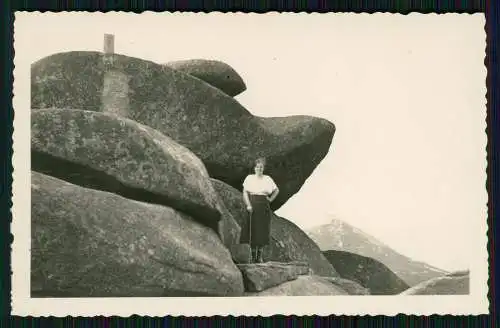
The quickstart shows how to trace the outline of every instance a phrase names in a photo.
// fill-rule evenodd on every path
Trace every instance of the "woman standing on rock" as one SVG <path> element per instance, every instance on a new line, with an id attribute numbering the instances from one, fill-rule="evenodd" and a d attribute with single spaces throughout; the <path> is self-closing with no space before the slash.
<path id="1" fill-rule="evenodd" d="M 265 158 L 260 158 L 255 161 L 254 174 L 248 175 L 243 182 L 243 198 L 248 210 L 250 214 L 250 223 L 248 229 L 248 237 L 252 252 L 252 261 L 262 263 L 263 261 L 262 255 L 264 247 L 269 244 L 270 234 L 270 227 L 272 212 L 269 204 L 277 197 L 279 190 L 275 183 L 271 177 L 263 174 L 265 163 Z"/>

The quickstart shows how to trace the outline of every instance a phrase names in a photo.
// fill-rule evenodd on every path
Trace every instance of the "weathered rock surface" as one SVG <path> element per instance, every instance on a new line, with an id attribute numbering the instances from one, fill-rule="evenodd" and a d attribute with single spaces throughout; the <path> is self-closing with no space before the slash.
<path id="1" fill-rule="evenodd" d="M 119 78 L 127 83 L 127 101 L 121 95 L 111 103 L 127 104 L 128 108 L 120 109 L 120 114 L 162 132 L 189 149 L 203 161 L 211 177 L 221 180 L 240 190 L 244 179 L 251 172 L 256 158 L 263 156 L 267 158 L 266 173 L 273 177 L 280 189 L 280 194 L 271 206 L 276 210 L 299 190 L 305 181 L 328 152 L 336 127 L 327 120 L 309 116 L 296 116 L 273 118 L 265 118 L 254 116 L 232 97 L 192 76 L 166 66 L 135 58 L 115 54 L 112 70 L 120 76 L 126 75 L 129 79 Z M 76 108 L 95 111 L 102 111 L 109 107 L 102 98 L 104 76 L 108 71 L 103 63 L 103 55 L 98 52 L 76 51 L 52 55 L 33 63 L 31 71 L 31 93 L 32 108 Z"/>
<path id="2" fill-rule="evenodd" d="M 350 295 L 369 295 L 370 293 L 369 289 L 366 288 L 362 286 L 358 283 L 350 280 L 338 277 L 321 277 L 324 279 L 339 287 L 344 290 Z"/>
<path id="3" fill-rule="evenodd" d="M 431 279 L 428 281 L 421 283 L 406 290 L 399 295 L 466 295 L 470 293 L 470 275 L 468 271 L 464 272 L 457 272 L 449 274 L 444 276 Z"/>
<path id="4" fill-rule="evenodd" d="M 317 275 L 334 277 L 338 275 L 334 268 L 322 253 L 318 246 L 298 227 L 290 221 L 275 215 L 272 219 L 271 224 L 271 244 L 264 251 L 264 259 L 269 261 L 284 262 L 301 261 L 306 262 L 313 272 Z M 223 202 L 241 228 L 241 235 L 248 233 L 248 213 L 244 204 L 241 192 L 225 183 L 215 179 L 211 179 L 214 187 L 220 196 Z M 235 262 L 244 263 L 248 256 L 249 247 L 238 246 L 236 251 L 232 251 Z"/>
<path id="5" fill-rule="evenodd" d="M 230 249 L 236 245 L 238 245 L 240 239 L 241 229 L 239 225 L 233 217 L 229 211 L 221 201 L 219 209 L 222 214 L 221 219 L 218 223 L 218 233 L 227 248 L 228 247 Z"/>
<path id="6" fill-rule="evenodd" d="M 383 264 L 371 258 L 347 252 L 329 250 L 322 253 L 335 267 L 340 277 L 357 282 L 364 287 L 369 289 L 371 295 L 390 295 L 397 294 L 409 288 L 407 284 Z"/>
<path id="7" fill-rule="evenodd" d="M 272 242 L 271 247 L 267 249 L 269 258 L 279 261 L 305 261 L 309 263 L 314 274 L 325 276 L 339 276 L 334 266 L 324 257 L 319 248 L 297 225 L 286 219 L 276 215 L 272 218 L 271 227 Z"/>
<path id="8" fill-rule="evenodd" d="M 31 125 L 32 169 L 80 185 L 95 189 L 112 192 L 122 195 L 127 198 L 170 206 L 187 214 L 211 227 L 216 228 L 222 212 L 220 199 L 213 187 L 203 163 L 191 152 L 168 137 L 150 128 L 128 119 L 114 115 L 89 111 L 57 109 L 44 109 L 31 112 Z"/>
<path id="9" fill-rule="evenodd" d="M 166 64 L 167 66 L 195 77 L 217 88 L 230 96 L 235 96 L 245 91 L 246 90 L 246 86 L 241 76 L 229 65 L 223 62 L 215 60 L 195 59 L 191 59 L 189 60 L 184 60 L 169 62 Z"/>
<path id="10" fill-rule="evenodd" d="M 322 296 L 345 295 L 349 295 L 346 291 L 332 283 L 323 277 L 307 275 L 303 275 L 294 280 L 286 282 L 282 284 L 265 290 L 261 292 L 246 292 L 245 295 L 250 296 Z"/>
<path id="11" fill-rule="evenodd" d="M 297 262 L 293 263 L 266 262 L 268 263 L 242 264 L 237 264 L 238 268 L 241 270 L 244 280 L 245 290 L 251 292 L 258 292 L 281 284 L 287 281 L 294 280 L 300 275 L 304 275 L 308 274 L 309 269 L 306 263 Z"/>
<path id="12" fill-rule="evenodd" d="M 243 264 L 252 263 L 250 245 L 248 244 L 235 244 L 230 246 L 230 251 L 234 262 L 238 264 Z"/>
<path id="13" fill-rule="evenodd" d="M 242 275 L 231 259 L 229 252 L 220 241 L 216 233 L 187 216 L 168 207 L 133 201 L 111 193 L 84 188 L 33 171 L 32 176 L 32 211 L 31 276 L 32 296 L 96 297 L 145 296 L 240 296 L 244 291 Z"/>
<path id="14" fill-rule="evenodd" d="M 240 232 L 239 237 L 242 238 L 242 233 L 247 234 L 247 236 L 243 236 L 243 239 L 248 238 L 248 213 L 242 199 L 242 193 L 225 183 L 215 179 L 211 179 L 212 184 L 219 196 L 222 202 L 229 211 L 231 215 L 235 220 L 240 228 Z M 230 247 L 230 249 L 234 262 L 243 264 L 251 262 L 251 256 L 249 244 L 235 244 Z M 268 260 L 274 260 L 273 258 Z M 287 262 L 292 260 L 291 258 Z"/>

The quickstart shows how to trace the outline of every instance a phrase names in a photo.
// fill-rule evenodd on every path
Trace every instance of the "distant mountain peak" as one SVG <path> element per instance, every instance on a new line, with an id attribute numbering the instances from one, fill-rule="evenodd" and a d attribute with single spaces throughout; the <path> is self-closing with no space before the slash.
<path id="1" fill-rule="evenodd" d="M 327 229 L 333 233 L 339 233 L 341 237 L 342 232 L 354 233 L 362 235 L 372 243 L 380 247 L 389 247 L 371 235 L 353 226 L 346 222 L 339 219 L 333 218 L 330 222 L 319 226 L 308 229 L 307 233 L 313 233 L 318 230 L 323 229 Z"/>

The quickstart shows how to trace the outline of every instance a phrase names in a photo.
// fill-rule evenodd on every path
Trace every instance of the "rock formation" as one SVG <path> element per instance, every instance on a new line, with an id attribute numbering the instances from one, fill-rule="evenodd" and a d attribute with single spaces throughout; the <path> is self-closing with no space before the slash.
<path id="1" fill-rule="evenodd" d="M 248 216 L 242 200 L 241 185 L 257 157 L 267 157 L 266 173 L 270 174 L 279 186 L 280 194 L 271 207 L 277 209 L 298 190 L 329 150 L 336 127 L 328 120 L 307 116 L 265 118 L 254 116 L 232 97 L 247 89 L 237 72 L 225 63 L 203 60 L 180 61 L 161 65 L 149 61 L 110 53 L 76 51 L 49 56 L 32 65 L 32 225 L 31 289 L 33 297 L 205 296 L 280 295 L 361 295 L 366 292 L 358 283 L 341 278 L 316 245 L 301 229 L 289 221 L 274 215 L 271 225 L 272 243 L 263 256 L 269 263 L 244 265 L 245 247 L 238 242 L 248 223 Z"/>
<path id="2" fill-rule="evenodd" d="M 82 187 L 51 177 L 32 171 L 32 210 L 31 279 L 32 291 L 35 296 L 98 297 L 139 296 L 240 296 L 244 289 L 241 273 L 233 263 L 229 252 L 215 233 L 186 215 L 171 208 L 127 199 L 116 194 Z"/>
<path id="3" fill-rule="evenodd" d="M 358 255 L 353 253 L 329 250 L 322 253 L 330 262 L 335 265 L 338 273 L 341 277 L 358 283 L 369 290 L 371 295 L 384 295 L 397 294 L 409 288 L 407 284 L 383 264 L 371 258 Z"/>
<path id="4" fill-rule="evenodd" d="M 240 228 L 221 202 L 217 193 L 213 188 L 207 172 L 202 162 L 186 148 L 159 132 L 136 122 L 116 115 L 89 111 L 57 109 L 45 109 L 34 111 L 31 116 L 31 135 L 32 169 L 83 186 L 116 193 L 131 199 L 166 205 L 183 212 L 219 232 L 229 246 L 238 241 Z"/>
<path id="5" fill-rule="evenodd" d="M 36 171 L 42 172 L 97 189 L 114 192 L 129 198 L 146 199 L 153 202 L 170 206 L 208 222 L 218 222 L 221 215 L 218 209 L 218 197 L 210 182 L 209 177 L 202 162 L 187 149 L 160 133 L 137 122 L 113 115 L 79 110 L 47 109 L 33 112 L 31 116 L 31 130 L 32 168 Z"/>
<path id="6" fill-rule="evenodd" d="M 280 188 L 280 193 L 271 208 L 277 209 L 298 191 L 329 150 L 336 127 L 325 119 L 302 115 L 274 118 L 265 118 L 254 116 L 233 98 L 216 88 L 184 72 L 141 59 L 119 55 L 113 55 L 112 72 L 128 78 L 119 80 L 127 85 L 127 100 L 123 100 L 123 95 L 118 95 L 117 104 L 126 104 L 127 108 L 109 109 L 102 97 L 104 77 L 111 69 L 104 64 L 102 53 L 94 52 L 77 51 L 56 54 L 41 59 L 32 65 L 31 72 L 32 108 L 73 108 L 95 111 L 110 110 L 159 131 L 190 150 L 204 163 L 211 177 L 223 181 L 240 190 L 245 176 L 252 171 L 255 158 L 263 156 L 267 158 L 266 172 L 271 175 Z"/>
<path id="7" fill-rule="evenodd" d="M 240 94 L 246 90 L 246 85 L 242 78 L 232 67 L 225 63 L 217 60 L 193 59 L 188 60 L 183 60 L 170 62 L 166 64 L 166 66 L 193 76 L 209 84 L 222 91 L 228 95 L 233 97 Z"/>

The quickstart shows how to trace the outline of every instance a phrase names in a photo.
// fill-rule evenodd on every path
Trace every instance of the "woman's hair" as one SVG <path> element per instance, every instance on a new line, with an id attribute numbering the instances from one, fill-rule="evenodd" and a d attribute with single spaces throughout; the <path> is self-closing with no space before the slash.
<path id="1" fill-rule="evenodd" d="M 255 161 L 255 165 L 259 164 L 260 162 L 264 167 L 266 163 L 266 159 L 262 157 L 258 158 Z"/>

